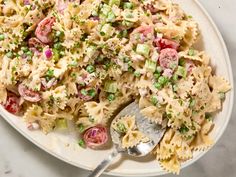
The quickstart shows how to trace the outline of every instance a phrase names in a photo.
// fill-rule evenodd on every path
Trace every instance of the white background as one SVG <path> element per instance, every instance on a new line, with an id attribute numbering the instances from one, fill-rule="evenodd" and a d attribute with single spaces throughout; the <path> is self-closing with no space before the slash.
<path id="1" fill-rule="evenodd" d="M 86 177 L 89 173 L 86 171 L 69 165 L 53 157 L 40 149 L 26 139 L 10 126 L 0 117 L 0 177 Z M 223 136 L 215 147 L 202 158 L 191 166 L 181 171 L 181 177 L 221 177 L 225 176 L 230 177 L 236 177 L 236 141 L 235 137 L 236 131 L 236 121 L 234 116 L 236 115 L 236 107 L 234 107 L 233 113 L 228 127 Z M 210 14 L 220 30 L 228 48 L 235 77 L 236 73 L 235 69 L 236 67 L 236 0 L 200 0 L 200 1 Z M 175 175 L 165 175 L 165 177 L 172 177 Z M 110 177 L 105 175 L 102 177 Z"/>

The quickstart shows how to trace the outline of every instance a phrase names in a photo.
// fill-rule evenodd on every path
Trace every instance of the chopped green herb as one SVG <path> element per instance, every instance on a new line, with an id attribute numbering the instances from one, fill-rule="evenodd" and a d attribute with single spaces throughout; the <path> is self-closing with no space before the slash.
<path id="1" fill-rule="evenodd" d="M 85 129 L 84 125 L 81 123 L 82 124 L 78 124 L 78 126 L 77 126 L 80 133 L 83 133 Z"/>
<path id="2" fill-rule="evenodd" d="M 157 96 L 152 96 L 150 99 L 151 103 L 156 106 L 158 102 Z"/>
<path id="3" fill-rule="evenodd" d="M 114 101 L 115 99 L 115 94 L 111 93 L 109 95 L 108 93 L 107 99 L 110 101 Z"/>
<path id="4" fill-rule="evenodd" d="M 177 81 L 178 79 L 178 75 L 176 74 L 174 74 L 172 78 L 173 81 Z"/>
<path id="5" fill-rule="evenodd" d="M 189 19 L 193 18 L 190 14 L 188 17 L 189 18 L 191 18 Z"/>
<path id="6" fill-rule="evenodd" d="M 46 80 L 50 80 L 54 75 L 54 70 L 53 69 L 49 69 L 46 73 Z"/>
<path id="7" fill-rule="evenodd" d="M 91 73 L 95 72 L 95 67 L 93 65 L 88 65 L 86 68 L 86 72 L 87 70 L 90 74 Z"/>
<path id="8" fill-rule="evenodd" d="M 188 126 L 187 128 L 183 123 L 181 127 L 179 130 L 180 133 L 183 134 L 187 133 L 189 130 Z"/>
<path id="9" fill-rule="evenodd" d="M 178 88 L 178 87 L 175 83 L 173 86 L 172 84 L 173 91 L 176 92 L 177 92 Z"/>
<path id="10" fill-rule="evenodd" d="M 137 53 L 146 57 L 150 56 L 149 55 L 150 49 L 148 45 L 146 44 L 138 44 L 136 50 Z"/>
<path id="11" fill-rule="evenodd" d="M 53 58 L 52 58 L 56 63 L 60 58 L 60 52 L 58 50 L 54 49 L 52 49 L 53 53 Z"/>
<path id="12" fill-rule="evenodd" d="M 62 37 L 64 34 L 64 32 L 60 31 L 56 31 L 56 37 Z"/>
<path id="13" fill-rule="evenodd" d="M 117 125 L 117 129 L 119 133 L 126 133 L 127 131 L 127 129 L 124 124 L 119 122 Z"/>
<path id="14" fill-rule="evenodd" d="M 86 146 L 85 141 L 82 139 L 81 138 L 78 142 L 78 145 L 83 148 L 87 147 Z"/>

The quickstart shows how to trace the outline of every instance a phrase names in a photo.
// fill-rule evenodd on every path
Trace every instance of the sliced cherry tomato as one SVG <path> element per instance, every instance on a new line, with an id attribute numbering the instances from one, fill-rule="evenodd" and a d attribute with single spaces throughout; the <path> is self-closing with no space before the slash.
<path id="1" fill-rule="evenodd" d="M 107 128 L 101 125 L 97 125 L 97 126 L 91 128 L 87 130 L 86 131 L 83 136 L 83 138 L 87 146 L 93 149 L 95 149 L 95 148 L 103 145 L 107 143 L 108 139 L 108 133 Z"/>
<path id="2" fill-rule="evenodd" d="M 39 93 L 35 91 L 33 91 L 27 88 L 24 84 L 20 84 L 18 87 L 18 91 L 21 96 L 24 100 L 26 100 L 30 102 L 37 102 L 41 100 L 41 97 Z"/>
<path id="3" fill-rule="evenodd" d="M 159 63 L 162 68 L 167 69 L 173 69 L 177 67 L 178 65 L 179 58 L 178 55 L 177 51 L 175 49 L 167 48 L 162 50 L 161 51 L 159 57 Z"/>
<path id="4" fill-rule="evenodd" d="M 52 26 L 53 26 L 55 21 L 56 21 L 55 17 L 47 17 L 43 19 L 38 25 L 35 32 L 36 37 L 42 42 L 46 44 L 51 43 L 53 41 L 52 30 Z"/>
<path id="5" fill-rule="evenodd" d="M 178 50 L 179 46 L 179 45 L 180 44 L 175 41 L 167 39 L 159 38 L 158 38 L 154 40 L 154 43 L 156 47 L 158 47 L 159 50 L 162 50 L 167 48 L 171 48 L 177 50 Z"/>
<path id="6" fill-rule="evenodd" d="M 5 109 L 9 112 L 13 114 L 16 114 L 20 112 L 20 103 L 19 105 L 20 101 L 20 98 L 16 95 L 13 93 L 8 93 L 7 100 L 4 106 Z"/>

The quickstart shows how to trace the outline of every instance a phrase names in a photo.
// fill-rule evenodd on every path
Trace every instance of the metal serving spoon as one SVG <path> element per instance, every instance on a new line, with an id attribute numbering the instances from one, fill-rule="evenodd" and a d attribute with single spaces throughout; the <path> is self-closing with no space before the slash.
<path id="1" fill-rule="evenodd" d="M 106 169 L 111 163 L 118 154 L 123 153 L 127 153 L 127 154 L 132 156 L 139 157 L 145 156 L 151 152 L 154 149 L 161 139 L 166 129 L 166 128 L 161 125 L 151 122 L 147 119 L 141 115 L 138 104 L 135 102 L 133 102 L 126 107 L 114 118 L 112 122 L 114 122 L 115 121 L 121 117 L 128 115 L 133 116 L 135 116 L 137 126 L 139 130 L 140 131 L 150 139 L 148 142 L 142 142 L 135 146 L 127 149 L 122 148 L 121 143 L 121 135 L 117 132 L 111 127 L 110 129 L 111 137 L 115 147 L 114 151 L 105 159 L 100 163 L 97 167 L 88 177 L 99 177 Z"/>

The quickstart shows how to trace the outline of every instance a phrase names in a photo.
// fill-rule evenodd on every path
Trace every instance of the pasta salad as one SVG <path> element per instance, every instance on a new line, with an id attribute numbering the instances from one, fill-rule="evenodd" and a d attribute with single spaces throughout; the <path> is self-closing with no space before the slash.
<path id="1" fill-rule="evenodd" d="M 153 153 L 162 168 L 166 171 L 179 174 L 181 163 L 193 157 L 193 151 L 205 150 L 214 143 L 209 135 L 214 126 L 213 114 L 220 110 L 226 93 L 230 90 L 230 84 L 223 77 L 215 75 L 210 64 L 210 58 L 205 51 L 200 51 L 194 48 L 199 35 L 198 24 L 177 5 L 168 0 L 23 0 L 0 0 L 0 102 L 9 113 L 22 116 L 27 126 L 31 130 L 41 129 L 44 133 L 48 133 L 58 128 L 66 129 L 68 121 L 74 123 L 82 137 L 78 144 L 95 149 L 105 144 L 109 140 L 108 132 L 109 122 L 118 109 L 132 100 L 138 100 L 142 115 L 151 121 L 168 127 L 167 131 Z M 125 149 L 148 139 L 136 129 L 134 115 L 123 116 L 117 124 L 111 125 L 115 130 L 124 135 L 122 142 Z"/>

